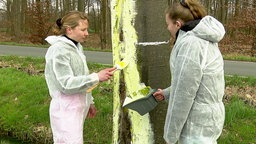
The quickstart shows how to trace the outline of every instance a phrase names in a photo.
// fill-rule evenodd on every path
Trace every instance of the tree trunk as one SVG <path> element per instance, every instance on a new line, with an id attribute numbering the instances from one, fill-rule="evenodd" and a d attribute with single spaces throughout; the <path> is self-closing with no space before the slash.
<path id="1" fill-rule="evenodd" d="M 240 11 L 240 0 L 235 0 L 235 11 L 234 16 L 238 16 Z"/>
<path id="2" fill-rule="evenodd" d="M 229 9 L 228 4 L 228 0 L 225 0 L 224 8 L 223 9 L 225 10 L 222 10 L 226 12 L 222 14 L 226 16 L 225 17 L 224 21 L 221 22 L 226 23 L 228 22 L 228 7 Z"/>
<path id="3" fill-rule="evenodd" d="M 26 31 L 25 27 L 26 29 L 25 23 L 26 25 L 26 15 L 25 15 L 27 8 L 27 0 L 22 0 L 21 11 L 21 17 L 20 18 L 21 22 L 20 27 L 21 25 L 21 30 L 24 34 Z"/>
<path id="4" fill-rule="evenodd" d="M 83 0 L 78 0 L 78 11 L 86 12 L 85 11 L 85 1 Z"/>
<path id="5" fill-rule="evenodd" d="M 60 17 L 59 16 L 59 0 L 55 0 L 56 4 L 55 2 L 55 11 L 54 9 L 56 16 Z"/>
<path id="6" fill-rule="evenodd" d="M 92 9 L 93 23 L 93 27 L 96 33 L 98 33 L 99 30 L 97 26 L 97 17 L 96 10 L 94 5 L 92 5 Z"/>
<path id="7" fill-rule="evenodd" d="M 120 71 L 115 72 L 114 79 L 113 105 L 113 142 L 111 143 L 118 144 L 118 143 L 125 144 L 131 144 L 129 143 L 138 144 L 154 144 L 153 135 L 152 126 L 151 126 L 149 114 L 141 116 L 136 112 L 122 107 L 124 99 L 129 96 L 134 100 L 132 93 L 142 88 L 140 77 L 137 64 L 137 47 L 135 44 L 137 40 L 137 33 L 134 27 L 135 17 L 138 7 L 135 7 L 139 1 L 121 0 L 111 0 L 111 25 L 113 53 L 113 61 L 114 65 L 119 62 L 124 58 L 128 64 L 125 69 L 122 70 L 122 74 Z M 122 77 L 124 77 L 124 84 L 120 85 Z M 137 98 L 141 97 L 141 95 L 136 95 Z M 126 91 L 121 91 L 124 89 Z M 125 125 L 125 127 L 122 126 Z"/>
<path id="8" fill-rule="evenodd" d="M 170 86 L 171 78 L 170 70 L 169 65 L 170 47 L 169 43 L 165 45 L 143 46 L 136 46 L 139 54 L 138 59 L 140 67 L 141 73 L 141 78 L 144 83 L 154 89 L 161 88 L 165 88 Z M 142 0 L 137 3 L 137 8 L 138 12 L 135 22 L 135 26 L 138 33 L 138 42 L 153 42 L 166 41 L 170 39 L 168 31 L 166 28 L 165 17 L 165 10 L 168 6 L 168 1 L 164 0 L 159 1 L 151 0 Z M 162 102 L 150 113 L 150 117 L 152 122 L 153 127 L 155 144 L 164 144 L 165 142 L 163 138 L 163 131 L 167 106 L 167 102 Z"/>
<path id="9" fill-rule="evenodd" d="M 70 0 L 63 0 L 63 10 L 64 14 L 65 14 L 71 10 L 70 7 L 71 7 L 70 2 Z"/>
<path id="10" fill-rule="evenodd" d="M 12 14 L 11 16 L 12 12 L 11 11 L 12 0 L 7 0 L 7 5 L 6 3 L 7 10 L 6 14 L 7 12 L 7 17 L 6 15 L 7 19 L 7 20 L 10 26 L 12 19 L 11 18 Z M 7 28 L 7 33 L 10 34 L 12 29 L 9 25 Z"/>
<path id="11" fill-rule="evenodd" d="M 106 49 L 107 39 L 107 32 L 106 34 L 107 28 L 107 8 L 108 0 L 101 0 L 101 10 L 100 17 L 101 15 L 100 24 L 101 28 L 100 29 L 100 33 L 101 45 L 101 49 Z"/>
<path id="12" fill-rule="evenodd" d="M 71 6 L 71 10 L 76 10 L 77 7 L 78 9 L 77 2 L 78 1 L 72 0 L 71 0 L 70 4 Z"/>
<path id="13" fill-rule="evenodd" d="M 11 33 L 14 37 L 16 42 L 18 39 L 19 41 L 21 27 L 20 26 L 21 11 L 20 10 L 21 2 L 20 0 L 16 0 L 12 2 L 11 5 L 11 24 L 12 26 Z"/>
<path id="14" fill-rule="evenodd" d="M 90 0 L 87 0 L 87 14 L 89 17 L 90 11 Z"/>
<path id="15" fill-rule="evenodd" d="M 256 36 L 254 36 L 253 45 L 252 43 L 251 52 L 251 56 L 256 57 Z"/>

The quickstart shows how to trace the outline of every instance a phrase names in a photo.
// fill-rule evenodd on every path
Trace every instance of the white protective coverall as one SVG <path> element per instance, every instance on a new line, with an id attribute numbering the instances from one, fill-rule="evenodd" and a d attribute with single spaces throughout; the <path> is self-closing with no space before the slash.
<path id="1" fill-rule="evenodd" d="M 90 74 L 87 66 L 86 59 L 82 47 L 80 43 L 77 44 L 77 46 L 70 40 L 63 36 L 50 36 L 45 39 L 51 45 L 48 50 L 45 57 L 46 61 L 45 72 L 45 76 L 49 91 L 50 95 L 52 98 L 50 105 L 50 122 L 53 134 L 54 144 L 83 144 L 83 129 L 84 121 L 87 115 L 90 105 L 93 104 L 93 98 L 91 93 L 86 93 L 86 90 L 99 82 L 98 74 L 94 73 Z"/>
<path id="2" fill-rule="evenodd" d="M 171 87 L 164 89 L 164 93 L 165 99 L 169 101 L 164 130 L 164 138 L 167 143 L 175 144 L 177 141 L 182 144 L 215 144 L 222 131 L 224 123 L 225 113 L 224 105 L 222 101 L 224 93 L 225 82 L 224 81 L 223 59 L 217 44 L 224 36 L 225 32 L 223 25 L 214 18 L 210 16 L 206 16 L 197 24 L 195 28 L 187 32 L 180 30 L 170 57 L 170 65 L 172 76 Z"/>

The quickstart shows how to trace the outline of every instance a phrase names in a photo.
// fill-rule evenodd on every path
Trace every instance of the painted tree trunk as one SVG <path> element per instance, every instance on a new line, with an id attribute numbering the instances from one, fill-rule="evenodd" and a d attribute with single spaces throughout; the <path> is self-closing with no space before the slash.
<path id="1" fill-rule="evenodd" d="M 113 63 L 115 64 L 123 59 L 128 59 L 129 65 L 121 72 L 119 71 L 115 72 L 114 79 L 114 90 L 113 95 L 114 99 L 113 110 L 113 143 L 116 144 L 122 143 L 145 144 L 150 144 L 154 143 L 153 138 L 153 132 L 151 127 L 149 114 L 143 115 L 145 116 L 140 116 L 137 112 L 121 108 L 125 97 L 133 92 L 138 90 L 142 88 L 140 79 L 140 75 L 137 66 L 136 46 L 137 40 L 137 35 L 134 26 L 134 22 L 136 13 L 135 6 L 136 1 L 132 0 L 111 0 L 111 28 L 112 36 L 113 58 Z M 143 97 L 141 96 L 135 96 L 138 97 Z"/>
<path id="2" fill-rule="evenodd" d="M 113 143 L 115 144 L 119 143 L 124 144 L 130 143 L 135 144 L 160 144 L 165 143 L 163 137 L 163 129 L 165 120 L 165 116 L 167 107 L 167 103 L 161 103 L 149 114 L 141 116 L 136 112 L 131 110 L 123 109 L 122 106 L 125 98 L 133 92 L 143 88 L 142 82 L 153 88 L 164 88 L 170 85 L 170 71 L 169 66 L 170 44 L 165 42 L 169 40 L 169 34 L 166 28 L 165 17 L 165 10 L 168 6 L 170 0 L 163 0 L 159 1 L 151 0 L 111 0 L 111 28 L 112 34 L 113 62 L 115 64 L 119 62 L 123 59 L 129 60 L 128 66 L 122 71 L 117 71 L 114 76 L 114 80 L 115 84 L 114 89 L 113 130 Z M 135 96 L 139 98 L 143 96 Z"/>

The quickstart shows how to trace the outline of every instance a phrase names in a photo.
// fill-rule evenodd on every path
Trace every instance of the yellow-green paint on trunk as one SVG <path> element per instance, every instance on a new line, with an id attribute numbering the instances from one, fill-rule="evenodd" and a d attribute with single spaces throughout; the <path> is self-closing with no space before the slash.
<path id="1" fill-rule="evenodd" d="M 139 72 L 138 73 L 136 59 L 137 61 L 136 50 L 137 36 L 136 31 L 134 27 L 135 18 L 136 14 L 135 6 L 136 0 L 111 0 L 111 23 L 112 39 L 113 55 L 113 59 L 114 65 L 121 61 L 123 58 L 129 61 L 128 66 L 123 69 L 124 73 L 124 77 L 126 89 L 126 94 L 127 96 L 131 94 L 136 91 L 137 91 L 144 87 L 141 84 Z M 132 135 L 132 139 L 131 144 L 150 144 L 154 143 L 152 127 L 151 127 L 149 114 L 143 115 L 145 116 L 140 116 L 137 112 L 130 110 L 128 112 L 131 124 L 131 128 L 130 130 Z M 120 71 L 114 73 L 114 90 L 113 95 L 114 99 L 113 104 L 114 109 L 113 110 L 113 143 L 116 144 L 118 143 L 119 115 L 122 107 L 120 103 L 119 91 L 120 75 Z M 136 98 L 144 96 L 139 94 L 138 94 Z M 120 38 L 120 34 L 122 31 L 122 38 Z"/>
<path id="2" fill-rule="evenodd" d="M 112 42 L 113 60 L 113 62 L 114 64 L 120 61 L 120 57 L 119 52 L 121 50 L 121 46 L 119 37 L 120 29 L 120 24 L 122 6 L 123 0 L 117 0 L 115 1 L 111 1 L 111 26 Z M 113 144 L 118 144 L 118 139 L 119 117 L 121 105 L 120 103 L 120 99 L 119 94 L 120 96 L 119 90 L 120 76 L 120 72 L 118 71 L 114 73 L 114 80 L 113 101 L 113 129 L 112 138 Z"/>

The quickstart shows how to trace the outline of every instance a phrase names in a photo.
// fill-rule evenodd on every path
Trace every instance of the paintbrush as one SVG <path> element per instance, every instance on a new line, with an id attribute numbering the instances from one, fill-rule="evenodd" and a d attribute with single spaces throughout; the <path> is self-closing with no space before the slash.
<path id="1" fill-rule="evenodd" d="M 113 73 L 118 70 L 122 70 L 129 64 L 129 60 L 125 59 L 121 60 L 123 61 L 118 62 L 115 66 L 116 69 L 113 71 Z"/>
<path id="2" fill-rule="evenodd" d="M 98 83 L 94 85 L 88 89 L 87 89 L 86 93 L 89 93 L 100 84 Z"/>
<path id="3" fill-rule="evenodd" d="M 125 68 L 129 63 L 130 62 L 126 59 L 121 60 L 123 61 L 118 62 L 115 66 L 116 69 L 113 71 L 111 72 L 113 73 L 118 70 L 121 70 Z M 97 87 L 99 83 L 98 83 L 94 85 L 88 89 L 87 90 L 86 92 L 89 93 L 95 88 Z"/>

